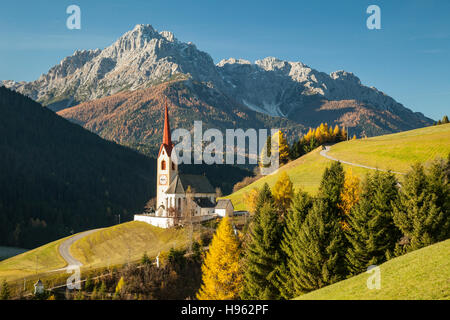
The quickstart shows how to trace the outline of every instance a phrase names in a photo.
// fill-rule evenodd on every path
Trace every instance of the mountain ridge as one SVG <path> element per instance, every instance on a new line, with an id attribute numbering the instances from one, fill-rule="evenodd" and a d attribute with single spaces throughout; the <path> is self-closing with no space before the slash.
<path id="1" fill-rule="evenodd" d="M 306 127 L 313 126 L 325 121 L 318 116 L 321 110 L 329 110 L 335 101 L 345 105 L 350 109 L 346 117 L 339 112 L 339 116 L 328 119 L 330 123 L 354 127 L 355 133 L 373 135 L 394 132 L 431 125 L 433 121 L 420 113 L 412 111 L 377 89 L 363 85 L 358 77 L 350 72 L 340 70 L 328 74 L 316 70 L 300 62 L 289 62 L 270 56 L 252 63 L 248 60 L 231 58 L 222 60 L 216 64 L 208 53 L 198 50 L 194 44 L 181 42 L 169 31 L 158 32 L 150 25 L 139 24 L 121 36 L 111 45 L 103 49 L 77 51 L 71 56 L 65 58 L 36 81 L 28 82 L 0 81 L 0 84 L 18 91 L 30 97 L 55 111 L 59 111 L 86 102 L 117 94 L 123 91 L 134 91 L 153 87 L 165 82 L 177 80 L 199 82 L 213 91 L 232 100 L 235 105 L 274 117 L 287 118 Z M 354 109 L 355 102 L 359 106 L 358 113 Z M 353 123 L 345 118 L 354 118 Z M 360 116 L 363 108 L 365 117 Z M 195 91 L 193 96 L 200 96 Z M 401 122 L 402 117 L 407 119 Z"/>

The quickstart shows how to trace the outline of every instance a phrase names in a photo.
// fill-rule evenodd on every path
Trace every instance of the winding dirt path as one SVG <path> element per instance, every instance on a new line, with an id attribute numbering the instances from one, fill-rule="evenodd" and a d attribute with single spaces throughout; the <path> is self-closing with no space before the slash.
<path id="1" fill-rule="evenodd" d="M 372 170 L 377 170 L 387 172 L 390 170 L 386 170 L 368 166 L 360 164 L 350 162 L 338 159 L 335 158 L 327 154 L 330 150 L 331 148 L 331 146 L 323 146 L 326 148 L 321 151 L 320 150 L 320 155 L 330 160 L 337 161 L 341 162 L 341 163 L 349 165 L 354 166 L 360 167 Z M 404 175 L 405 173 L 394 171 L 391 170 L 392 173 Z"/>

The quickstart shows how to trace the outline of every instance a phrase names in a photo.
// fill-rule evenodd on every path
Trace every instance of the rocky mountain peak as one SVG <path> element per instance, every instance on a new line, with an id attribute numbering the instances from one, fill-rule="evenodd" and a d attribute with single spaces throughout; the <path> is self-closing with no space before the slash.
<path id="1" fill-rule="evenodd" d="M 318 71 L 298 61 L 287 61 L 270 56 L 253 62 L 243 59 L 230 58 L 222 60 L 216 65 L 209 54 L 200 50 L 191 42 L 185 43 L 177 40 L 171 31 L 156 31 L 150 24 L 138 24 L 107 48 L 103 49 L 77 51 L 72 55 L 65 58 L 36 81 L 25 83 L 19 83 L 12 81 L 0 81 L 0 85 L 12 88 L 31 97 L 54 110 L 60 110 L 87 101 L 111 95 L 124 90 L 131 91 L 156 86 L 167 81 L 176 80 L 182 81 L 190 79 L 204 84 L 208 88 L 232 98 L 236 105 L 245 106 L 255 111 L 278 117 L 302 117 L 302 110 L 321 101 L 360 101 L 382 112 L 386 111 L 399 114 L 407 109 L 390 97 L 374 88 L 363 85 L 358 77 L 350 72 L 339 70 L 329 74 Z M 417 115 L 416 123 L 425 123 L 430 120 Z"/>
<path id="2" fill-rule="evenodd" d="M 361 84 L 361 82 L 359 78 L 351 72 L 347 72 L 343 70 L 339 70 L 339 71 L 332 72 L 330 75 L 331 78 L 335 80 L 347 81 L 352 82 L 357 84 Z"/>

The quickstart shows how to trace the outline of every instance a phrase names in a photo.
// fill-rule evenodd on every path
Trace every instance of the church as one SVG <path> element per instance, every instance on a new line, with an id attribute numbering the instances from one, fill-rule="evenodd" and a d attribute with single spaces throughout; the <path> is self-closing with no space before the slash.
<path id="1" fill-rule="evenodd" d="M 172 153 L 174 145 L 171 139 L 171 135 L 168 108 L 166 102 L 164 116 L 164 123 L 163 140 L 158 153 L 157 162 L 157 192 L 155 209 L 153 213 L 138 214 L 134 216 L 134 221 L 143 221 L 158 227 L 167 228 L 193 222 L 200 222 L 212 219 L 218 216 L 232 215 L 233 211 L 233 207 L 231 201 L 227 199 L 221 199 L 216 205 L 216 193 L 206 176 L 202 175 L 183 174 L 178 172 L 178 166 L 173 160 Z M 224 207 L 229 208 L 225 212 Z"/>

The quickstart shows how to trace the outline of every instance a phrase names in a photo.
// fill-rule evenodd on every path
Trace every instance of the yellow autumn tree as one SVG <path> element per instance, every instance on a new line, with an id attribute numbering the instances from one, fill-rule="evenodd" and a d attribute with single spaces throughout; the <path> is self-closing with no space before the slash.
<path id="1" fill-rule="evenodd" d="M 115 293 L 116 297 L 117 295 L 121 295 L 123 293 L 125 282 L 123 277 L 121 277 L 115 289 Z"/>
<path id="2" fill-rule="evenodd" d="M 286 212 L 290 206 L 292 199 L 294 193 L 293 184 L 285 170 L 283 171 L 272 189 L 272 195 L 277 206 L 282 214 Z"/>
<path id="3" fill-rule="evenodd" d="M 243 200 L 247 209 L 250 213 L 254 213 L 256 210 L 257 199 L 258 197 L 259 192 L 258 188 L 253 188 L 248 192 L 244 193 Z"/>
<path id="4" fill-rule="evenodd" d="M 289 146 L 285 137 L 284 136 L 283 132 L 280 130 L 278 132 L 274 134 L 273 139 L 278 139 L 279 151 L 279 162 L 282 164 L 286 163 L 289 159 Z"/>
<path id="5" fill-rule="evenodd" d="M 197 295 L 198 300 L 229 300 L 238 299 L 242 284 L 243 278 L 239 259 L 240 251 L 238 240 L 234 234 L 230 221 L 228 217 L 224 217 L 220 223 L 213 238 L 202 267 L 202 279 L 203 283 Z"/>
<path id="6" fill-rule="evenodd" d="M 348 225 L 345 218 L 349 215 L 352 208 L 359 200 L 361 191 L 360 180 L 357 176 L 353 174 L 351 167 L 345 174 L 344 186 L 341 195 L 341 200 L 338 206 L 341 212 L 344 216 L 344 220 L 342 223 L 343 227 L 347 229 Z"/>

